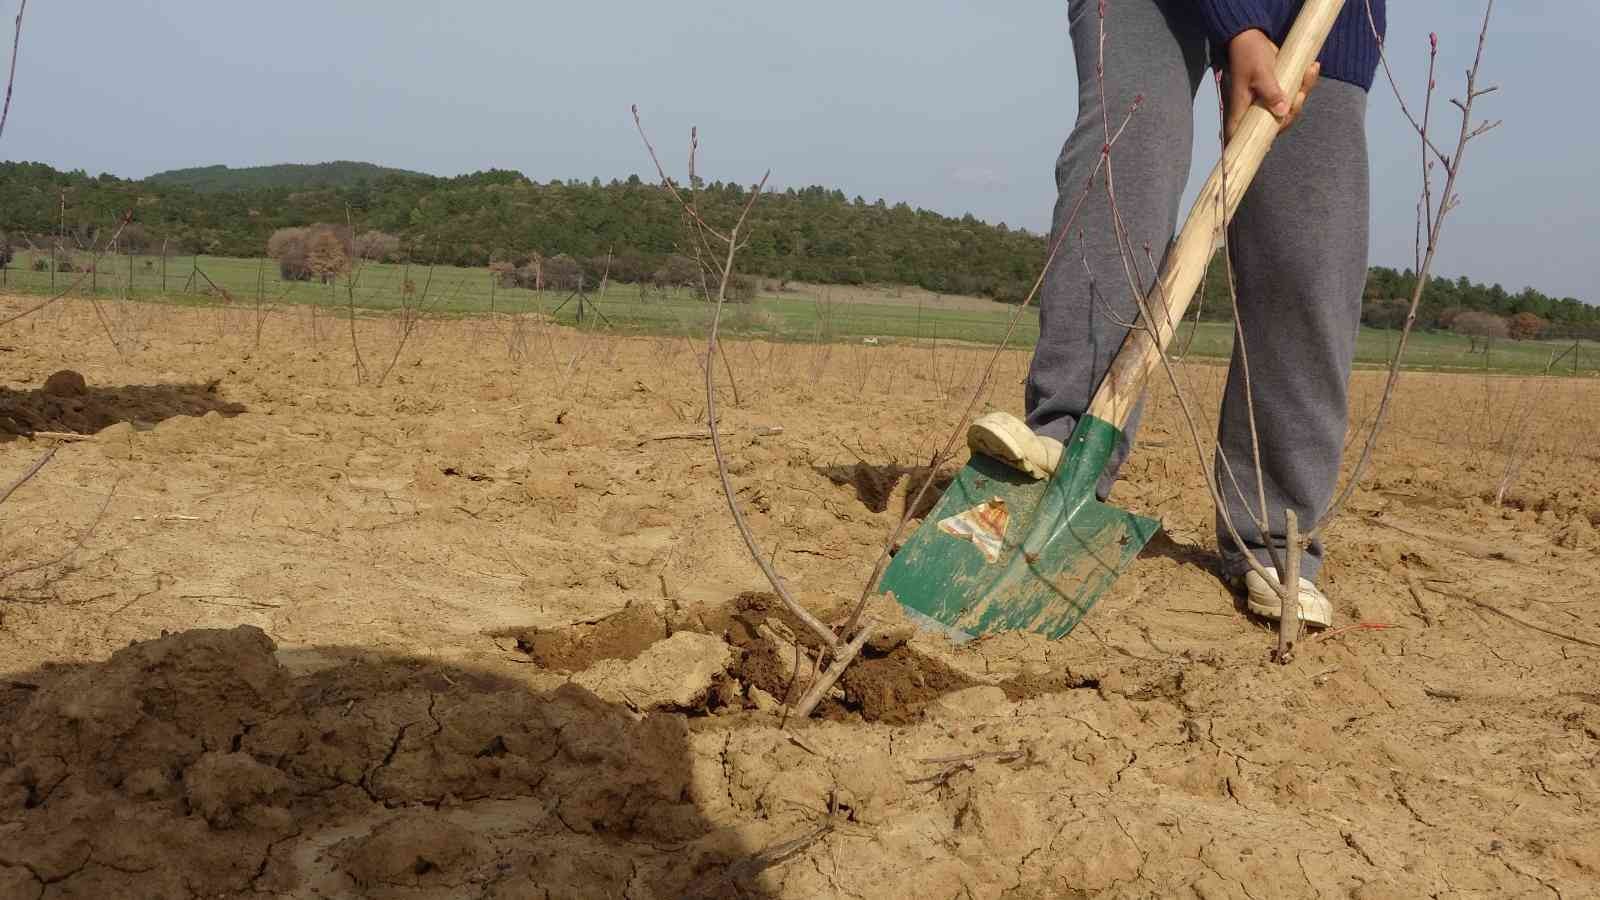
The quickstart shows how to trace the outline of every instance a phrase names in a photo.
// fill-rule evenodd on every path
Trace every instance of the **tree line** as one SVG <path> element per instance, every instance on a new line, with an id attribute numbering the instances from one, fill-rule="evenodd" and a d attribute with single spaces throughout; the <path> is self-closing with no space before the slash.
<path id="1" fill-rule="evenodd" d="M 679 205 L 666 190 L 635 176 L 603 184 L 599 179 L 537 182 L 515 171 L 492 170 L 445 178 L 387 170 L 373 178 L 343 162 L 338 172 L 320 172 L 318 166 L 280 168 L 308 173 L 300 183 L 281 172 L 208 169 L 203 193 L 177 179 L 139 181 L 54 169 L 41 163 L 0 163 L 0 226 L 11 246 L 93 247 L 131 209 L 120 250 L 260 257 L 276 233 L 299 229 L 298 238 L 279 237 L 279 245 L 299 243 L 297 277 L 316 277 L 344 257 L 369 255 L 353 245 L 362 235 L 381 242 L 380 255 L 417 262 L 495 268 L 509 285 L 544 277 L 595 279 L 603 269 L 615 282 L 692 283 L 694 248 Z M 1004 302 L 1020 302 L 1030 288 L 1047 252 L 1045 237 L 1028 231 L 845 194 L 815 186 L 772 191 L 756 207 L 740 262 L 743 272 L 770 279 L 839 284 L 892 283 L 916 285 L 935 292 L 988 296 Z M 1508 336 L 1600 336 L 1600 309 L 1572 298 L 1437 277 L 1431 279 L 1419 314 L 1418 327 L 1449 330 L 1464 311 L 1504 319 Z M 1399 327 L 1416 277 L 1411 272 L 1375 266 L 1364 292 L 1363 322 L 1376 327 Z M 708 222 L 732 221 L 748 199 L 748 186 L 698 180 L 683 186 Z M 1207 280 L 1201 317 L 1228 319 L 1225 269 L 1218 261 Z"/>

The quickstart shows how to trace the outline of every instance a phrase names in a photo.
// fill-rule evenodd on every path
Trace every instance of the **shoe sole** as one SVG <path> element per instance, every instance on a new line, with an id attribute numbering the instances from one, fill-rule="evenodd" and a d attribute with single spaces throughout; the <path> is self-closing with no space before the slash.
<path id="1" fill-rule="evenodd" d="M 1282 617 L 1282 607 L 1281 602 L 1275 598 L 1270 604 L 1258 601 L 1252 596 L 1247 595 L 1246 608 L 1253 614 L 1272 621 L 1279 621 Z M 1312 627 L 1325 628 L 1330 627 L 1331 621 L 1324 621 L 1319 618 L 1307 617 L 1302 606 L 1301 621 L 1303 625 Z"/>
<path id="2" fill-rule="evenodd" d="M 968 445 L 971 450 L 1002 462 L 1014 469 L 1036 478 L 1042 479 L 1048 476 L 1027 460 L 1022 452 L 1015 436 L 1004 434 L 999 430 L 975 423 L 968 429 Z"/>

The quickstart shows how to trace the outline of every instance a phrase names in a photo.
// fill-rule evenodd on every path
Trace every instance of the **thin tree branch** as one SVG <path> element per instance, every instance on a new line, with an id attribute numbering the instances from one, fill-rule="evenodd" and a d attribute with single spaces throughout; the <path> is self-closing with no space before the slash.
<path id="1" fill-rule="evenodd" d="M 726 243 L 726 251 L 707 341 L 704 387 L 707 405 L 707 425 L 723 493 L 736 527 L 750 554 L 790 614 L 807 627 L 829 651 L 837 650 L 840 645 L 838 636 L 792 596 L 760 547 L 740 508 L 724 454 L 718 420 L 714 367 L 711 360 L 717 354 L 720 319 L 740 242 L 739 235 L 770 177 L 770 170 L 763 177 L 751 194 L 732 229 L 725 236 L 708 226 L 688 205 L 683 207 L 699 225 Z M 681 204 L 686 203 L 667 177 L 643 128 L 636 104 L 632 109 L 638 131 L 651 157 L 668 188 Z"/>
<path id="2" fill-rule="evenodd" d="M 842 648 L 836 650 L 832 663 L 811 685 L 794 710 L 794 716 L 802 720 L 809 717 L 816 707 L 824 699 L 848 666 L 858 655 L 873 633 L 874 622 L 870 621 L 862 622 L 859 630 L 849 643 Z"/>
<path id="3" fill-rule="evenodd" d="M 30 480 L 53 458 L 59 448 L 60 444 L 56 444 L 47 451 L 21 475 L 2 491 L 0 491 L 0 505 L 7 501 L 13 493 Z"/>
<path id="4" fill-rule="evenodd" d="M 0 111 L 0 136 L 3 136 L 4 129 L 9 113 L 15 80 L 16 68 L 23 19 L 27 0 L 21 0 L 15 22 L 13 49 L 3 107 Z"/>
<path id="5" fill-rule="evenodd" d="M 1448 213 L 1456 207 L 1455 187 L 1468 143 L 1479 133 L 1471 127 L 1471 114 L 1474 101 L 1485 93 L 1478 90 L 1477 83 L 1495 0 L 1487 0 L 1473 65 L 1467 74 L 1466 101 L 1462 108 L 1460 130 L 1455 151 L 1445 164 L 1446 177 L 1438 214 L 1433 219 L 1423 263 L 1419 268 L 1406 319 L 1397 343 L 1380 403 L 1361 453 L 1344 488 L 1336 497 L 1308 535 L 1307 541 L 1315 540 L 1338 515 L 1354 494 L 1372 458 L 1378 438 L 1382 432 L 1401 374 L 1401 364 L 1437 250 L 1439 238 Z"/>

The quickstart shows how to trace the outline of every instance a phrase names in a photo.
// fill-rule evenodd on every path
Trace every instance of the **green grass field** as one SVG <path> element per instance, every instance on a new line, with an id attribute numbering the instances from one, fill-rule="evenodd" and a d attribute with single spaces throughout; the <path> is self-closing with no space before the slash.
<path id="1" fill-rule="evenodd" d="M 414 305 L 426 290 L 425 308 L 434 315 L 542 312 L 565 324 L 607 327 L 630 333 L 703 335 L 710 322 L 710 306 L 686 290 L 643 296 L 635 285 L 611 285 L 603 296 L 590 296 L 580 323 L 578 301 L 564 294 L 497 287 L 488 269 L 365 264 L 355 280 L 354 300 L 359 309 L 380 311 L 400 309 L 406 279 L 416 287 L 410 301 Z M 835 298 L 828 288 L 807 286 L 804 290 L 762 295 L 752 302 L 725 306 L 723 327 L 728 334 L 788 341 L 853 341 L 874 337 L 882 342 L 942 340 L 994 345 L 1004 337 L 1015 307 L 960 298 L 914 303 Z M 350 302 L 345 279 L 333 285 L 280 281 L 274 261 L 220 257 L 168 257 L 164 266 L 158 257 L 103 257 L 96 273 L 34 271 L 30 253 L 21 252 L 6 272 L 0 288 L 16 293 L 49 295 L 79 280 L 76 293 L 178 303 L 222 303 L 205 278 L 230 293 L 235 303 L 310 303 L 343 307 Z M 1560 374 L 1600 375 L 1600 347 L 1569 342 L 1497 341 L 1488 353 L 1470 352 L 1468 339 L 1452 334 L 1419 332 L 1412 336 L 1406 359 L 1407 368 L 1439 371 L 1537 373 L 1565 352 L 1556 370 Z M 1226 358 L 1232 350 L 1232 325 L 1208 322 L 1182 327 L 1174 348 L 1202 358 Z M 1380 366 L 1390 360 L 1399 332 L 1363 328 L 1358 342 L 1357 365 Z M 1023 309 L 1010 344 L 1029 347 L 1038 338 L 1038 312 Z"/>

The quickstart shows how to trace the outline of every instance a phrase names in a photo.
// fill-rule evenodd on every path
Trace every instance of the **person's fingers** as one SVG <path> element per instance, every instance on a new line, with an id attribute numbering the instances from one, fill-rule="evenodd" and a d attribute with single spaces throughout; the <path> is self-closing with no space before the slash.
<path id="1" fill-rule="evenodd" d="M 1225 104 L 1226 118 L 1224 133 L 1225 139 L 1231 141 L 1253 100 L 1252 93 L 1249 86 L 1236 79 L 1224 81 L 1227 99 Z"/>
<path id="2" fill-rule="evenodd" d="M 1291 101 L 1278 83 L 1274 72 L 1269 68 L 1264 67 L 1251 74 L 1250 85 L 1251 91 L 1260 104 L 1267 109 L 1277 118 L 1281 120 L 1291 112 Z"/>
<path id="3" fill-rule="evenodd" d="M 1308 68 L 1302 80 L 1301 86 L 1291 104 L 1290 113 L 1281 121 L 1280 132 L 1286 130 L 1299 118 L 1309 94 L 1314 88 L 1320 74 L 1320 63 L 1314 62 Z"/>
<path id="4" fill-rule="evenodd" d="M 1319 61 L 1313 61 L 1304 74 L 1300 90 L 1302 94 L 1309 94 L 1319 80 L 1320 75 L 1321 65 Z"/>

